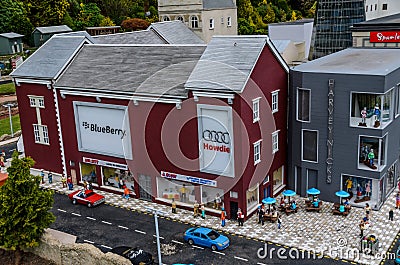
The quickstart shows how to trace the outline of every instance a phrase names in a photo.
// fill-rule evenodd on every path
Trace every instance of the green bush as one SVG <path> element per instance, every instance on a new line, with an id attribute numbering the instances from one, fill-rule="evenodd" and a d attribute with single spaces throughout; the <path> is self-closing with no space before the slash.
<path id="1" fill-rule="evenodd" d="M 9 82 L 11 83 L 0 84 L 0 95 L 15 94 L 15 87 L 13 82 Z"/>

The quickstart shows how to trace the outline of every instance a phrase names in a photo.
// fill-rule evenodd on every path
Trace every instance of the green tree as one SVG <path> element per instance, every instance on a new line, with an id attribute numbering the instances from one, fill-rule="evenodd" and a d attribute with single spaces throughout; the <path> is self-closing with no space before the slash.
<path id="1" fill-rule="evenodd" d="M 18 152 L 14 152 L 11 165 L 7 170 L 9 175 L 7 181 L 0 189 L 0 246 L 6 249 L 15 251 L 16 264 L 19 264 L 21 257 L 21 249 L 27 247 L 34 247 L 38 245 L 39 240 L 44 232 L 44 229 L 49 227 L 49 225 L 55 221 L 55 216 L 49 211 L 53 204 L 53 191 L 40 189 L 39 185 L 41 176 L 34 176 L 30 174 L 30 168 L 34 165 L 34 161 L 29 157 L 18 159 Z"/>
<path id="2" fill-rule="evenodd" d="M 25 39 L 28 40 L 33 29 L 33 25 L 32 24 L 27 16 L 27 12 L 25 8 L 23 3 L 19 1 L 9 0 L 1 0 L 0 9 L 0 33 L 7 32 L 14 32 L 19 33 L 25 35 Z"/>
<path id="3" fill-rule="evenodd" d="M 103 26 L 101 27 L 108 26 L 115 26 L 115 23 L 108 17 L 104 17 L 102 21 L 100 22 L 99 26 Z"/>
<path id="4" fill-rule="evenodd" d="M 99 26 L 104 17 L 101 13 L 101 11 L 99 7 L 94 3 L 81 3 L 80 6 L 80 12 L 76 20 L 76 27 L 78 30 L 82 30 L 86 27 L 90 27 Z"/>
<path id="5" fill-rule="evenodd" d="M 48 26 L 59 25 L 63 20 L 64 16 L 67 12 L 70 5 L 69 0 L 22 0 L 24 3 L 28 13 L 28 16 L 31 22 L 35 27 L 42 26 Z"/>

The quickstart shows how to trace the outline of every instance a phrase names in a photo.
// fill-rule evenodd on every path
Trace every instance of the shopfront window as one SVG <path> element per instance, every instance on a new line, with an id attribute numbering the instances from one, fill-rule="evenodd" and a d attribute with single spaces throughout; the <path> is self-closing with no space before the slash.
<path id="1" fill-rule="evenodd" d="M 395 99 L 393 89 L 384 94 L 353 93 L 351 95 L 351 105 L 350 122 L 350 126 L 356 127 L 375 128 L 383 128 L 387 125 L 393 120 L 395 103 L 394 101 Z"/>
<path id="2" fill-rule="evenodd" d="M 93 183 L 98 184 L 96 172 L 96 166 L 91 164 L 81 163 L 80 165 L 81 171 L 82 181 L 85 181 Z"/>
<path id="3" fill-rule="evenodd" d="M 196 200 L 200 203 L 200 198 L 196 198 L 195 190 L 195 186 L 187 182 L 177 181 L 159 177 L 157 179 L 157 196 L 164 199 L 171 200 L 173 199 L 177 201 L 190 204 L 194 204 Z"/>
<path id="4" fill-rule="evenodd" d="M 122 170 L 114 168 L 106 167 L 102 167 L 102 171 L 103 185 L 120 189 L 123 189 L 125 185 L 127 186 L 129 190 L 133 191 L 134 189 L 134 180 L 133 176 L 130 171 L 126 170 Z"/>
<path id="5" fill-rule="evenodd" d="M 202 203 L 208 208 L 212 208 L 220 210 L 223 204 L 223 197 L 224 191 L 221 189 L 216 188 L 207 186 L 200 186 L 201 190 L 201 203 Z"/>
<path id="6" fill-rule="evenodd" d="M 342 189 L 350 193 L 349 199 L 351 203 L 358 206 L 363 207 L 368 203 L 371 207 L 375 208 L 375 206 L 379 205 L 380 197 L 382 192 L 379 188 L 379 180 L 375 180 L 367 178 L 355 176 L 343 175 L 342 178 Z"/>
<path id="7" fill-rule="evenodd" d="M 282 166 L 277 170 L 273 172 L 273 190 L 276 191 L 280 189 L 283 185 L 284 167 Z"/>
<path id="8" fill-rule="evenodd" d="M 396 183 L 396 162 L 390 167 L 389 168 L 386 175 L 386 179 L 385 192 L 386 196 L 390 195 L 390 193 L 394 187 Z"/>
<path id="9" fill-rule="evenodd" d="M 386 163 L 386 147 L 387 141 L 385 136 L 381 138 L 375 137 L 360 136 L 359 145 L 359 158 L 358 169 L 369 170 L 376 170 L 381 171 L 385 167 Z"/>
<path id="10" fill-rule="evenodd" d="M 249 211 L 255 207 L 257 207 L 259 200 L 259 186 L 257 183 L 255 186 L 250 188 L 246 193 L 247 207 L 247 211 Z"/>

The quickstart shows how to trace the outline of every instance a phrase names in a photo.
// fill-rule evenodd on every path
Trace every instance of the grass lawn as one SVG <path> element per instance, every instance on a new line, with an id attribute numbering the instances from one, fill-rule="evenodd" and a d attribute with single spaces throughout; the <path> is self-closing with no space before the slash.
<path id="1" fill-rule="evenodd" d="M 0 120 L 0 136 L 6 134 L 11 134 L 10 125 L 8 115 L 6 119 L 4 119 Z M 12 119 L 13 131 L 14 133 L 19 130 L 21 129 L 19 115 L 15 115 L 11 117 L 13 118 Z"/>
<path id="2" fill-rule="evenodd" d="M 0 95 L 10 94 L 14 94 L 15 92 L 15 87 L 13 82 L 9 83 L 3 84 L 0 84 Z"/>

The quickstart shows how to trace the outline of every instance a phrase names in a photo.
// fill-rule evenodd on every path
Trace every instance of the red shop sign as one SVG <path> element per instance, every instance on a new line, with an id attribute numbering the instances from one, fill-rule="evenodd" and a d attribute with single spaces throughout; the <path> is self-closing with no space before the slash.
<path id="1" fill-rule="evenodd" d="M 400 42 L 400 31 L 383 31 L 381 32 L 370 32 L 370 42 L 373 43 L 387 43 L 394 42 L 392 43 Z"/>

